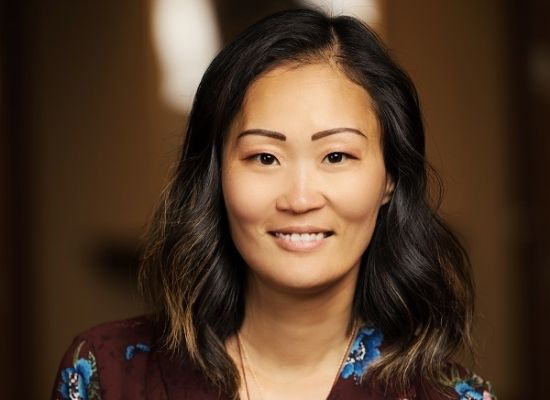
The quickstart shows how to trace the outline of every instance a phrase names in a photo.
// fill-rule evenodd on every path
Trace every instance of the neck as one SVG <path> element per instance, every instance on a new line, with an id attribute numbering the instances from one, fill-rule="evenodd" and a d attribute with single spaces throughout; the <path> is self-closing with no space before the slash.
<path id="1" fill-rule="evenodd" d="M 284 291 L 266 284 L 256 277 L 251 276 L 245 307 L 245 316 L 240 334 L 255 359 L 261 358 L 263 365 L 269 368 L 284 367 L 288 370 L 300 370 L 314 368 L 325 361 L 341 357 L 350 339 L 353 300 L 358 273 L 354 272 L 327 288 L 306 294 Z"/>

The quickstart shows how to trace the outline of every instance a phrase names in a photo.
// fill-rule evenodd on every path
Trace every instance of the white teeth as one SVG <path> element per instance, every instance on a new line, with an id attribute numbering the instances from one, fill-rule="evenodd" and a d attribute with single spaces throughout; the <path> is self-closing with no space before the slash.
<path id="1" fill-rule="evenodd" d="M 296 242 L 302 241 L 303 242 L 309 242 L 321 240 L 325 237 L 323 233 L 303 233 L 301 234 L 297 233 L 287 234 L 276 232 L 275 235 L 277 237 L 287 241 Z"/>

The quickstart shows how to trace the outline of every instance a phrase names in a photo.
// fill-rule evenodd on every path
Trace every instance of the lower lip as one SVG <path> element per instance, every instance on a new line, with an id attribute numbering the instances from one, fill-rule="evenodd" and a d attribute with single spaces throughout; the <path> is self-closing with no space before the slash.
<path id="1" fill-rule="evenodd" d="M 319 249 L 322 246 L 326 243 L 327 239 L 332 236 L 327 236 L 320 240 L 308 241 L 294 241 L 286 240 L 282 238 L 273 235 L 273 237 L 278 246 L 285 250 L 289 251 L 298 252 L 307 252 Z"/>

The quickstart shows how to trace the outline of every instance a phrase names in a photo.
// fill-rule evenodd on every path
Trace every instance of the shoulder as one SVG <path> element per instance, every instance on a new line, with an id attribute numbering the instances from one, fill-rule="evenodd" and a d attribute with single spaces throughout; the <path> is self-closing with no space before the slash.
<path id="1" fill-rule="evenodd" d="M 76 344 L 78 350 L 86 349 L 93 354 L 96 359 L 101 359 L 101 366 L 110 365 L 113 363 L 121 363 L 131 360 L 139 353 L 149 353 L 151 346 L 155 345 L 157 328 L 153 318 L 148 316 L 142 316 L 134 318 L 103 323 L 87 330 L 76 336 L 73 343 L 73 348 Z"/>
<path id="2" fill-rule="evenodd" d="M 448 362 L 439 370 L 438 378 L 434 381 L 422 378 L 418 370 L 414 376 L 409 395 L 400 399 L 445 400 L 496 400 L 496 396 L 490 383 L 468 369 L 457 363 Z M 379 358 L 386 351 L 383 334 L 379 330 L 363 326 L 359 331 L 351 346 L 350 351 L 343 364 L 340 376 L 347 385 L 347 390 L 353 389 L 348 382 L 352 381 L 356 384 L 360 383 L 369 366 Z M 387 398 L 387 383 L 378 382 L 373 386 L 363 385 L 367 388 L 374 388 L 380 399 Z M 347 379 L 353 376 L 353 380 Z"/>
<path id="3" fill-rule="evenodd" d="M 77 335 L 67 350 L 60 364 L 53 392 L 52 398 L 59 399 L 79 398 L 100 399 L 102 394 L 106 389 L 110 392 L 142 390 L 139 387 L 147 372 L 150 349 L 155 346 L 157 327 L 152 317 L 143 316 L 135 318 L 104 323 L 87 330 Z"/>
<path id="4" fill-rule="evenodd" d="M 107 322 L 90 328 L 76 336 L 74 342 L 83 342 L 94 347 L 97 353 L 110 352 L 119 350 L 127 345 L 142 343 L 150 347 L 155 339 L 157 330 L 156 324 L 152 316 L 140 316 L 134 318 Z"/>
<path id="5" fill-rule="evenodd" d="M 455 399 L 460 400 L 497 400 L 496 395 L 490 382 L 485 380 L 475 373 L 461 365 L 456 363 L 448 363 L 440 375 L 439 381 L 434 384 L 424 386 L 424 395 L 418 396 L 421 398 L 427 398 L 436 400 L 451 400 Z"/>

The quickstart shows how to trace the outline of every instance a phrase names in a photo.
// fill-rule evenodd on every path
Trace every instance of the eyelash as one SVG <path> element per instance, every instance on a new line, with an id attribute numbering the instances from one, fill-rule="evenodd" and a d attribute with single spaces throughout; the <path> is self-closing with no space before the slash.
<path id="1" fill-rule="evenodd" d="M 276 157 L 269 153 L 258 153 L 248 158 L 248 160 L 254 161 L 258 161 L 260 164 L 268 166 L 274 165 L 275 161 L 279 166 L 280 164 Z M 345 159 L 353 160 L 358 158 L 353 156 L 348 153 L 342 152 L 331 152 L 324 157 L 322 161 L 329 160 L 331 156 L 338 156 L 341 158 L 335 162 L 329 162 L 329 164 L 338 164 L 342 163 Z"/>
<path id="2" fill-rule="evenodd" d="M 356 157 L 355 157 L 349 154 L 350 153 L 340 152 L 331 152 L 324 157 L 323 162 L 326 158 L 327 161 L 329 158 L 330 157 L 336 155 L 340 156 L 342 159 L 336 162 L 330 162 L 330 164 L 339 164 L 343 162 L 343 159 L 346 160 L 354 160 L 358 158 Z"/>
<path id="3" fill-rule="evenodd" d="M 263 161 L 267 160 L 266 159 L 266 158 L 272 161 L 276 161 L 278 165 L 279 163 L 277 159 L 274 155 L 273 155 L 269 153 L 258 153 L 248 158 L 248 160 L 255 161 L 256 161 L 263 165 L 270 166 L 274 164 L 272 163 L 264 163 Z"/>

